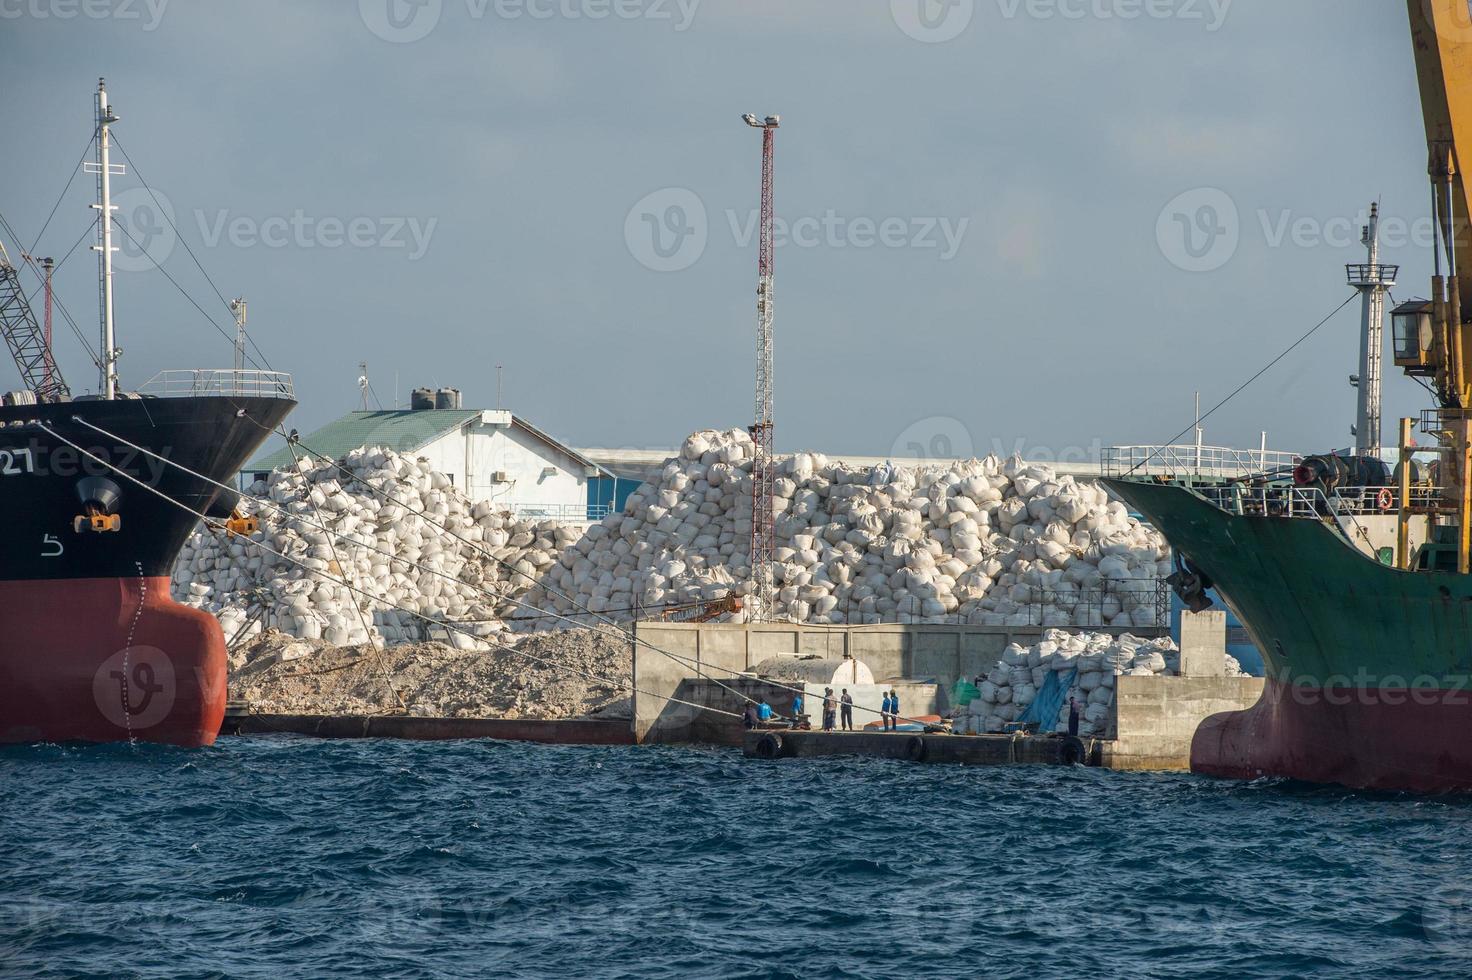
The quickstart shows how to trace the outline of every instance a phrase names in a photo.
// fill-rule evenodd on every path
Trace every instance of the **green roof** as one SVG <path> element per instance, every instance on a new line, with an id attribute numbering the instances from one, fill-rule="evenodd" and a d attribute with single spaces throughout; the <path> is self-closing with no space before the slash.
<path id="1" fill-rule="evenodd" d="M 456 409 L 424 410 L 368 411 L 353 412 L 301 438 L 301 443 L 314 452 L 336 459 L 363 446 L 383 446 L 405 453 L 413 453 L 443 435 L 480 416 L 481 411 Z M 282 447 L 253 460 L 243 468 L 247 473 L 262 472 L 290 465 L 294 462 L 292 451 L 278 438 L 271 440 Z"/>

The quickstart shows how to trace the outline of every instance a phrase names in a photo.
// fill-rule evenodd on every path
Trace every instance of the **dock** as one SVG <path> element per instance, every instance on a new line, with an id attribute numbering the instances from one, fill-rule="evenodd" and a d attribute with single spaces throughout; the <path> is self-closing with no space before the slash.
<path id="1" fill-rule="evenodd" d="M 907 760 L 912 762 L 972 765 L 1080 765 L 1098 767 L 1105 764 L 1104 740 L 1060 735 L 954 735 L 937 733 L 875 732 L 867 731 L 845 732 L 761 729 L 745 732 L 741 748 L 745 757 L 765 760 L 846 756 Z"/>
<path id="2" fill-rule="evenodd" d="M 228 711 L 220 734 L 234 735 L 293 734 L 319 738 L 342 739 L 385 738 L 430 741 L 473 739 L 492 739 L 549 744 L 598 746 L 635 744 L 628 720 L 567 719 L 549 720 L 423 717 L 398 714 L 324 716 L 256 713 L 237 709 Z"/>

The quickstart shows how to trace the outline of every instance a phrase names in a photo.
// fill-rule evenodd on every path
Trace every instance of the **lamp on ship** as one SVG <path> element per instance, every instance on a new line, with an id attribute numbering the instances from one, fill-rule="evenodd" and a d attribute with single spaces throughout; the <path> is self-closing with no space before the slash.
<path id="1" fill-rule="evenodd" d="M 1413 300 L 1402 304 L 1392 311 L 1393 350 L 1395 364 L 1413 374 L 1433 374 L 1431 353 L 1434 336 L 1432 325 L 1433 303 L 1426 300 Z"/>

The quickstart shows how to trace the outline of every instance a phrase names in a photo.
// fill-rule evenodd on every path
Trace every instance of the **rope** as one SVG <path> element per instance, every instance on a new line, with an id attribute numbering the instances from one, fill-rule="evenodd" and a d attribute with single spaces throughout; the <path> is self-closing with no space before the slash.
<path id="1" fill-rule="evenodd" d="M 745 703 L 756 703 L 751 697 L 705 672 L 699 661 L 669 652 L 638 638 L 611 618 L 596 612 L 563 593 L 543 587 L 551 595 L 564 600 L 615 631 L 612 635 L 596 625 L 582 623 L 567 615 L 543 609 L 510 597 L 499 597 L 511 604 L 537 612 L 541 617 L 552 618 L 626 640 L 635 645 L 642 644 L 647 648 L 695 671 L 696 676 L 708 680 Z M 275 431 L 290 443 L 294 441 L 308 453 L 326 462 L 348 478 L 349 482 L 360 483 L 371 492 L 392 503 L 402 507 L 519 577 L 527 579 L 534 587 L 539 584 L 536 579 L 517 570 L 513 564 L 492 554 L 477 543 L 461 536 L 453 529 L 437 521 L 426 512 L 359 479 L 343 465 L 315 451 L 297 438 L 286 434 L 279 425 Z M 744 672 L 723 668 L 718 668 L 733 676 L 739 676 Z M 149 451 L 135 446 L 145 453 Z"/>
<path id="2" fill-rule="evenodd" d="M 382 675 L 388 689 L 403 710 L 407 710 L 407 706 L 393 683 L 390 675 L 384 668 L 376 645 L 372 643 L 372 627 L 361 604 L 355 601 L 353 604 L 370 646 L 374 651 L 373 660 Z M 347 572 L 340 560 L 336 545 L 336 535 L 329 532 L 327 536 L 332 555 L 332 560 L 346 580 Z M 297 459 L 295 447 L 288 445 L 292 451 L 293 459 Z M 311 493 L 304 488 L 304 495 L 309 502 Z"/>
<path id="3" fill-rule="evenodd" d="M 1225 405 L 1305 342 L 1342 310 L 1360 295 L 1357 290 L 1330 313 L 1257 372 L 1245 381 L 1192 424 L 1178 433 L 1162 446 L 1158 447 L 1143 460 L 1131 467 L 1124 475 L 1128 476 L 1148 463 L 1158 455 L 1161 449 L 1169 447 Z"/>
<path id="4" fill-rule="evenodd" d="M 143 177 L 140 170 L 132 160 L 115 134 L 110 134 L 113 142 L 128 164 L 132 167 L 135 176 L 158 208 L 160 214 L 174 232 L 176 239 L 183 245 L 186 252 L 234 321 L 234 313 L 230 305 L 202 265 L 187 241 L 170 218 L 151 187 Z M 253 336 L 247 333 L 247 340 L 262 360 L 258 362 L 253 358 L 249 359 L 259 367 L 263 364 L 266 370 L 271 370 L 269 360 L 255 341 Z M 213 319 L 205 314 L 214 324 Z M 234 340 L 227 335 L 227 339 Z"/>
<path id="5" fill-rule="evenodd" d="M 755 704 L 757 700 L 715 678 L 703 673 L 699 662 L 662 649 L 637 636 L 613 622 L 605 620 L 613 628 L 613 632 L 597 627 L 587 627 L 604 636 L 617 639 L 626 639 L 636 645 L 640 645 L 677 663 L 695 670 L 697 676 L 708 680 L 746 703 Z M 475 549 L 479 553 L 505 567 L 513 567 L 509 563 L 497 558 L 474 542 L 461 537 L 448 527 L 435 521 L 424 512 L 415 510 L 406 503 L 358 478 L 342 465 L 328 460 L 338 471 L 348 476 L 350 482 L 358 483 L 392 503 L 402 506 L 464 543 Z M 72 416 L 74 421 L 105 436 L 199 479 L 222 489 L 233 489 L 174 461 L 162 456 L 76 416 Z M 554 611 L 544 610 L 525 602 L 510 597 L 500 596 L 481 587 L 472 585 L 470 587 L 491 598 L 510 603 L 539 613 L 547 617 L 569 622 L 576 626 L 584 626 L 571 617 Z M 360 545 L 371 552 L 458 583 L 463 584 L 458 578 L 440 570 L 410 562 L 370 545 Z M 267 500 L 258 501 L 266 505 L 279 514 L 286 514 L 288 519 L 300 522 L 331 535 L 338 533 L 327 525 L 308 521 L 300 515 L 292 515 L 275 502 Z M 772 680 L 766 682 L 771 686 L 807 697 L 807 689 Z M 926 724 L 922 720 L 903 716 L 897 716 L 902 721 L 918 724 Z M 858 710 L 877 715 L 884 714 L 877 709 L 857 706 Z M 739 677 L 744 672 L 723 668 L 717 668 Z M 302 444 L 302 448 L 307 452 L 323 458 L 308 447 Z M 573 600 L 568 600 L 581 608 L 587 609 Z M 740 716 L 729 712 L 723 712 L 736 717 Z M 370 595 L 370 598 L 378 598 L 380 602 L 385 600 Z M 591 615 L 599 615 L 588 610 Z M 516 573 L 525 577 L 523 573 Z"/>
<path id="6" fill-rule="evenodd" d="M 640 689 L 630 684 L 534 656 L 505 644 L 496 644 L 498 649 L 530 661 L 608 684 L 618 689 L 739 719 L 739 714 Z M 439 620 L 419 612 L 400 607 L 380 596 L 375 596 L 345 581 L 328 576 L 287 555 L 251 538 L 243 538 L 244 542 L 297 566 L 335 582 L 354 592 L 387 604 L 399 611 L 408 613 L 433 625 L 437 625 L 477 640 L 481 639 L 453 622 Z M 207 516 L 90 452 L 78 444 L 66 438 L 43 421 L 35 423 L 40 429 L 91 460 L 200 520 L 207 520 Z"/>
<path id="7" fill-rule="evenodd" d="M 206 320 L 218 333 L 233 345 L 236 339 L 216 322 L 168 271 L 163 268 L 131 234 L 124 225 L 117 224 L 116 229 L 135 245 L 148 260 L 166 279 Z M 263 364 L 247 353 L 247 358 L 256 368 L 261 369 Z"/>
<path id="8" fill-rule="evenodd" d="M 483 549 L 476 543 L 460 536 L 451 528 L 435 520 L 424 511 L 416 510 L 406 502 L 360 480 L 342 464 L 319 452 L 297 439 L 304 451 L 331 465 L 351 481 L 362 483 L 366 488 L 389 502 L 403 507 L 503 567 L 528 580 L 535 586 L 540 584 L 536 579 L 516 570 L 512 564 Z M 695 670 L 696 676 L 708 680 L 747 703 L 756 703 L 754 699 L 704 672 L 699 662 L 664 650 L 635 635 L 616 622 L 590 609 L 573 598 L 555 590 L 542 586 L 548 594 L 564 600 L 612 628 L 635 645 L 640 645 Z M 536 610 L 545 616 L 582 625 L 566 615 L 540 609 L 513 599 L 507 599 L 514 604 Z M 766 682 L 774 687 L 807 697 L 806 689 L 772 680 Z M 745 672 L 713 665 L 713 668 L 732 676 L 742 676 Z M 898 716 L 901 721 L 917 724 L 928 724 L 920 719 Z M 859 710 L 882 716 L 883 712 L 877 709 L 859 706 Z M 289 441 L 293 439 L 278 425 L 274 431 Z M 268 428 L 256 422 L 261 429 Z"/>

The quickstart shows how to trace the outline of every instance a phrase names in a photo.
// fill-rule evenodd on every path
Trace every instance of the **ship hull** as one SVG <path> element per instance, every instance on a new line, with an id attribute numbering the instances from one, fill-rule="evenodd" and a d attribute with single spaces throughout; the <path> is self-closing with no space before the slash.
<path id="1" fill-rule="evenodd" d="M 5 650 L 0 659 L 0 742 L 101 742 L 136 740 L 195 747 L 213 743 L 224 716 L 227 677 L 225 642 L 216 619 L 170 600 L 168 577 L 136 577 L 17 582 L 0 582 L 0 621 L 5 622 Z"/>
<path id="2" fill-rule="evenodd" d="M 1472 790 L 1472 683 L 1472 579 L 1450 573 L 1402 571 L 1379 564 L 1350 545 L 1332 528 L 1316 520 L 1228 514 L 1181 485 L 1108 480 L 1108 487 L 1153 522 L 1174 548 L 1213 580 L 1216 590 L 1244 625 L 1264 657 L 1268 677 L 1262 699 L 1249 710 L 1213 715 L 1199 727 L 1192 744 L 1192 771 L 1235 778 L 1282 777 L 1368 789 L 1441 792 Z"/>
<path id="3" fill-rule="evenodd" d="M 8 519 L 0 546 L 0 742 L 100 742 L 134 740 L 193 746 L 212 744 L 223 718 L 227 680 L 225 641 L 215 618 L 172 601 L 169 591 L 173 563 L 201 513 L 209 511 L 223 483 L 227 483 L 296 403 L 287 398 L 205 396 L 0 407 L 0 510 Z M 99 532 L 90 526 L 84 501 L 100 478 L 111 482 L 113 527 Z"/>

